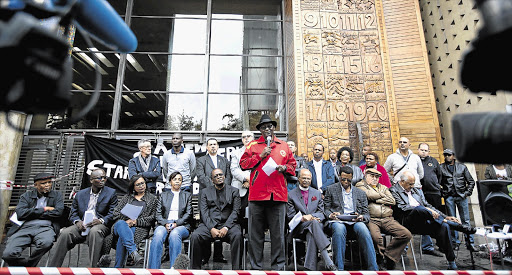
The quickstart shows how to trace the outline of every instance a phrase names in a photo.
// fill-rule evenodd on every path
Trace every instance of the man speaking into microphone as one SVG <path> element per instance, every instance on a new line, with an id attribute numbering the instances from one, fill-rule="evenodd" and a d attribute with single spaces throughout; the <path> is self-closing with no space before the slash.
<path id="1" fill-rule="evenodd" d="M 248 223 L 249 233 L 249 252 L 252 269 L 262 270 L 264 239 L 264 233 L 267 225 L 270 230 L 271 244 L 271 270 L 283 270 L 285 265 L 285 240 L 284 236 L 286 211 L 286 206 L 288 198 L 285 176 L 295 176 L 296 161 L 286 142 L 276 138 L 273 133 L 278 123 L 264 113 L 256 127 L 262 134 L 260 138 L 248 144 L 246 149 L 240 160 L 240 165 L 243 170 L 251 169 L 249 192 L 249 219 Z"/>

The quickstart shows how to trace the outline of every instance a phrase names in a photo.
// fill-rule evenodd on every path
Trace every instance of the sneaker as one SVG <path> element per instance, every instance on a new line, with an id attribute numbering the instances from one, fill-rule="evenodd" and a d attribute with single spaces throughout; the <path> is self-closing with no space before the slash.
<path id="1" fill-rule="evenodd" d="M 143 257 L 136 251 L 135 251 L 130 254 L 132 256 L 134 263 L 134 265 L 139 265 L 143 263 L 144 259 L 144 257 Z"/>
<path id="2" fill-rule="evenodd" d="M 97 264 L 98 267 L 110 267 L 111 259 L 109 255 L 102 255 Z"/>
<path id="3" fill-rule="evenodd" d="M 326 267 L 328 269 L 326 270 L 333 271 L 338 271 L 338 269 L 336 265 L 335 264 L 331 264 Z"/>
<path id="4" fill-rule="evenodd" d="M 440 252 L 435 250 L 423 250 L 422 253 L 428 255 L 432 255 L 438 257 L 442 257 L 445 255 Z"/>
<path id="5" fill-rule="evenodd" d="M 455 262 L 456 261 L 449 261 L 448 264 L 448 268 L 446 269 L 451 270 L 457 270 L 458 268 Z"/>

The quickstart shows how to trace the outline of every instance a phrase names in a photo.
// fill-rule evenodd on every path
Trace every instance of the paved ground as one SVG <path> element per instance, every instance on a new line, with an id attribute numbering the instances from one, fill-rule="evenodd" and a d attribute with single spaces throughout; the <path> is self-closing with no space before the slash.
<path id="1" fill-rule="evenodd" d="M 413 240 L 416 261 L 420 270 L 443 270 L 447 268 L 447 263 L 445 257 L 437 257 L 429 255 L 420 255 L 419 250 L 419 244 L 420 236 L 415 236 Z M 88 249 L 87 245 L 80 245 L 80 255 L 78 255 L 78 248 L 74 248 L 64 262 L 64 266 L 77 267 L 90 267 L 89 262 L 87 257 Z M 470 254 L 462 243 L 460 251 L 456 252 L 457 257 L 456 262 L 460 270 L 466 270 L 473 269 L 470 258 Z M 475 269 L 480 270 L 491 270 L 491 266 L 488 255 L 486 257 L 484 252 L 474 253 L 475 265 Z M 355 248 L 354 256 L 354 260 L 346 259 L 346 270 L 361 270 L 358 257 L 357 248 Z M 407 255 L 404 260 L 406 270 L 415 270 L 412 250 L 408 248 Z M 231 263 L 224 264 L 211 261 L 202 269 L 231 269 Z M 266 242 L 264 254 L 264 269 L 270 269 L 270 244 Z M 512 265 L 507 263 L 502 267 L 499 261 L 495 260 L 492 268 L 496 270 L 503 269 L 512 270 Z M 229 248 L 229 244 L 224 244 L 224 256 L 229 260 L 230 255 Z M 475 240 L 476 244 L 481 244 L 485 243 L 483 237 L 475 236 Z M 47 259 L 47 255 L 45 255 L 40 262 L 39 266 L 45 266 Z M 169 261 L 162 263 L 162 268 L 169 268 Z M 322 260 L 319 265 L 319 270 L 325 270 Z M 0 254 L 4 249 L 5 245 L 3 242 L 0 246 Z M 293 261 L 291 261 L 288 270 L 293 270 Z M 116 255 L 113 249 L 110 256 L 114 257 Z M 398 270 L 402 269 L 402 265 L 397 265 Z M 303 266 L 299 266 L 297 270 L 303 270 Z M 350 254 L 347 251 L 347 258 Z M 70 265 L 68 259 L 70 259 Z"/>

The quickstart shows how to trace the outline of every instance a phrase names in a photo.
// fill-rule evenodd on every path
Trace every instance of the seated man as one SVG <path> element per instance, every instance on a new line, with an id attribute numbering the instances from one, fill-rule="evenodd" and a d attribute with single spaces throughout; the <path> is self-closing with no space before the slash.
<path id="1" fill-rule="evenodd" d="M 340 183 L 336 183 L 328 187 L 324 197 L 325 205 L 325 212 L 329 219 L 327 226 L 332 232 L 332 239 L 333 253 L 338 269 L 343 271 L 346 245 L 347 233 L 348 229 L 355 234 L 360 248 L 362 257 L 365 261 L 367 270 L 377 271 L 376 255 L 370 233 L 366 225 L 370 219 L 368 208 L 368 201 L 364 192 L 357 188 L 352 188 L 351 184 L 353 171 L 351 167 L 343 165 L 340 169 Z M 354 214 L 357 216 L 351 221 L 342 221 L 337 217 L 344 214 Z"/>
<path id="2" fill-rule="evenodd" d="M 327 248 L 330 244 L 329 240 L 324 233 L 322 223 L 325 218 L 324 211 L 324 205 L 321 192 L 314 188 L 310 187 L 312 179 L 312 173 L 307 169 L 301 169 L 299 173 L 299 188 L 295 188 L 288 194 L 287 213 L 287 217 L 291 220 L 298 212 L 302 212 L 302 220 L 293 231 L 293 236 L 306 236 L 307 247 L 306 252 L 306 257 L 304 267 L 308 270 L 317 270 L 317 253 L 319 250 L 328 270 L 333 271 L 338 271 L 336 266 L 328 255 Z"/>
<path id="3" fill-rule="evenodd" d="M 229 185 L 225 185 L 225 178 L 223 170 L 217 168 L 212 171 L 211 176 L 214 185 L 205 188 L 201 190 L 199 203 L 201 222 L 197 229 L 191 234 L 191 269 L 201 269 L 203 255 L 202 251 L 205 245 L 211 244 L 215 239 L 230 242 L 232 269 L 236 270 L 240 269 L 240 252 L 242 236 L 240 226 L 237 222 L 241 203 L 238 189 Z"/>
<path id="4" fill-rule="evenodd" d="M 397 263 L 401 258 L 401 254 L 412 236 L 409 230 L 397 222 L 393 217 L 393 211 L 390 206 L 395 205 L 395 200 L 387 187 L 379 183 L 379 178 L 383 175 L 376 168 L 367 168 L 364 173 L 364 179 L 355 185 L 366 193 L 368 200 L 368 206 L 371 219 L 368 225 L 373 241 L 377 249 L 377 262 L 380 270 L 395 269 Z M 381 232 L 393 236 L 391 241 L 385 248 Z"/>
<path id="5" fill-rule="evenodd" d="M 106 176 L 104 169 L 99 168 L 92 171 L 90 177 L 91 186 L 78 192 L 75 196 L 72 205 L 69 219 L 74 225 L 63 229 L 57 241 L 55 253 L 50 261 L 49 265 L 53 267 L 61 267 L 67 252 L 73 248 L 76 244 L 86 241 L 89 247 L 89 256 L 91 267 L 97 267 L 98 261 L 101 255 L 101 250 L 104 238 L 110 233 L 110 227 L 112 226 L 114 209 L 118 202 L 115 190 L 105 186 Z M 84 215 L 87 211 L 91 211 L 87 213 L 92 213 L 92 221 L 86 224 L 84 222 Z"/>
<path id="6" fill-rule="evenodd" d="M 451 242 L 451 230 L 455 229 L 464 233 L 473 234 L 477 231 L 475 229 L 461 224 L 458 219 L 452 216 L 447 216 L 435 208 L 427 202 L 421 189 L 413 187 L 415 183 L 415 175 L 409 171 L 404 171 L 400 177 L 400 181 L 392 186 L 390 190 L 396 201 L 395 214 L 398 220 L 414 234 L 429 235 L 437 239 L 437 243 L 443 250 L 448 261 L 448 269 L 456 270 L 455 256 Z"/>
<path id="7" fill-rule="evenodd" d="M 63 198 L 61 193 L 51 189 L 53 176 L 47 173 L 39 173 L 34 178 L 34 185 L 35 189 L 28 191 L 21 196 L 15 211 L 18 220 L 24 224 L 19 225 L 14 223 L 7 234 L 8 240 L 2 257 L 9 266 L 16 266 L 35 267 L 45 253 L 51 249 L 56 235 L 60 229 L 58 222 L 63 213 L 64 207 Z M 36 247 L 28 257 L 22 255 L 23 250 L 32 244 Z"/>

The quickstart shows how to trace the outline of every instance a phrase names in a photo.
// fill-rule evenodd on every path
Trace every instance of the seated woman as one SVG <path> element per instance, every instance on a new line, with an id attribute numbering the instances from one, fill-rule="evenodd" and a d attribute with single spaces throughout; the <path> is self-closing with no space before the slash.
<path id="1" fill-rule="evenodd" d="M 150 249 L 148 269 L 160 269 L 164 242 L 167 239 L 169 243 L 170 266 L 173 266 L 176 258 L 180 254 L 182 245 L 182 240 L 189 236 L 191 227 L 190 224 L 192 216 L 191 193 L 189 192 L 180 191 L 183 179 L 182 175 L 178 172 L 174 172 L 169 176 L 169 181 L 171 185 L 171 190 L 161 194 L 156 211 L 156 218 L 158 226 L 155 230 Z"/>
<path id="2" fill-rule="evenodd" d="M 147 238 L 151 229 L 154 225 L 155 219 L 155 214 L 158 202 L 157 198 L 153 195 L 146 191 L 146 181 L 140 174 L 133 176 L 130 180 L 128 190 L 128 194 L 124 195 L 114 210 L 114 219 L 116 221 L 112 228 L 112 234 L 105 238 L 103 247 L 106 254 L 101 257 L 98 266 L 110 266 L 110 258 L 108 255 L 113 244 L 116 243 L 116 251 L 115 268 L 121 268 L 125 266 L 127 255 L 131 255 L 135 265 L 142 263 L 144 259 L 137 251 L 137 244 Z M 143 207 L 138 215 L 132 211 L 128 212 L 127 210 L 134 207 Z"/>

